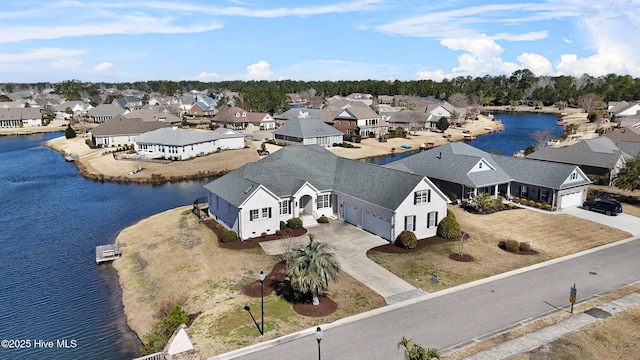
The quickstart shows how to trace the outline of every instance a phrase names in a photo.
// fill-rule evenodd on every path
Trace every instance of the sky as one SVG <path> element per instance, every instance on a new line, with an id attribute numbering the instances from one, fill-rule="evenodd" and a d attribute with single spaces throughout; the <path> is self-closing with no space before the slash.
<path id="1" fill-rule="evenodd" d="M 404 81 L 426 79 L 440 81 L 446 78 L 509 75 L 519 69 L 530 69 L 536 76 L 581 75 L 601 76 L 612 73 L 640 77 L 640 0 L 449 0 L 445 1 L 355 0 L 292 1 L 222 0 L 147 1 L 133 0 L 26 0 L 4 2 L 0 17 L 0 83 L 59 82 L 69 80 L 92 82 L 127 82 L 157 80 L 199 80 L 207 82 L 234 80 L 291 80 L 312 81 L 365 80 Z"/>

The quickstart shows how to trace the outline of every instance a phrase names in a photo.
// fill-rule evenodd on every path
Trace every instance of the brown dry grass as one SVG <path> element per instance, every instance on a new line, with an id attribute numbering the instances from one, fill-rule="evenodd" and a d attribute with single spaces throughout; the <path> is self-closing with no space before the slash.
<path id="1" fill-rule="evenodd" d="M 245 250 L 232 250 L 220 248 L 215 235 L 190 212 L 190 207 L 182 207 L 158 214 L 142 221 L 122 231 L 116 240 L 127 244 L 122 257 L 112 264 L 118 272 L 123 293 L 123 303 L 129 326 L 140 336 L 149 331 L 160 310 L 168 304 L 178 302 L 183 304 L 187 312 L 193 314 L 202 312 L 191 326 L 191 331 L 200 348 L 203 358 L 253 344 L 341 318 L 384 306 L 384 299 L 346 274 L 341 273 L 338 281 L 330 286 L 329 297 L 339 305 L 337 311 L 328 317 L 311 318 L 298 315 L 292 310 L 292 306 L 274 294 L 265 297 L 265 335 L 260 336 L 244 306 L 248 305 L 260 323 L 260 299 L 251 298 L 243 294 L 242 287 L 256 280 L 259 270 L 270 271 L 277 261 L 275 257 L 266 255 L 261 249 Z"/>
<path id="2" fill-rule="evenodd" d="M 435 291 L 469 282 L 551 259 L 571 254 L 630 237 L 629 233 L 593 222 L 576 218 L 562 214 L 554 214 L 524 209 L 503 211 L 488 215 L 477 215 L 466 212 L 457 206 L 448 206 L 454 213 L 463 230 L 472 237 L 464 245 L 464 254 L 474 257 L 474 262 L 457 262 L 449 259 L 449 254 L 459 251 L 456 242 L 437 245 L 421 251 L 402 255 L 382 253 L 371 251 L 367 254 L 370 258 L 411 284 L 427 291 Z M 497 247 L 499 240 L 512 239 L 521 242 L 532 242 L 534 249 L 538 251 L 539 255 L 515 255 L 504 251 Z M 435 272 L 441 278 L 438 284 L 432 285 L 430 275 Z"/>

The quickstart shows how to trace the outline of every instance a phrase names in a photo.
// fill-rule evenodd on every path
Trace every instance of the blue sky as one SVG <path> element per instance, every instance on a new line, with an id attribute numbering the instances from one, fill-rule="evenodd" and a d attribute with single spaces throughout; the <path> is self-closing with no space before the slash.
<path id="1" fill-rule="evenodd" d="M 446 1 L 354 0 L 297 1 L 285 0 L 259 1 L 253 0 L 221 1 L 189 0 L 179 1 L 99 0 L 27 0 L 4 2 L 0 18 L 0 82 L 56 82 L 74 79 L 82 81 L 128 82 L 151 80 L 192 80 L 213 81 L 236 80 L 407 80 L 430 79 L 438 81 L 458 76 L 509 75 L 518 69 L 528 68 L 537 75 L 601 76 L 610 73 L 640 77 L 640 0 L 566 0 L 558 1 L 450 0 Z"/>

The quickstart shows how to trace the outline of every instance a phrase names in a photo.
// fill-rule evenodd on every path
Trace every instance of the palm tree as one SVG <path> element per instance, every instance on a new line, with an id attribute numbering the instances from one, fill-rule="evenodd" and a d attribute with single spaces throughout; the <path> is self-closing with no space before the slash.
<path id="1" fill-rule="evenodd" d="M 474 196 L 473 201 L 475 204 L 476 211 L 481 212 L 482 212 L 487 209 L 495 208 L 495 203 L 491 196 L 491 195 L 488 194 L 483 192 L 479 192 Z"/>
<path id="2" fill-rule="evenodd" d="M 404 360 L 425 360 L 440 359 L 440 356 L 437 350 L 432 348 L 427 349 L 417 344 L 413 344 L 411 339 L 407 339 L 403 336 L 399 342 L 397 343 L 397 347 L 404 350 Z"/>
<path id="3" fill-rule="evenodd" d="M 313 305 L 319 305 L 319 300 L 318 295 L 320 291 L 327 291 L 330 280 L 335 281 L 340 268 L 340 264 L 336 258 L 334 253 L 329 252 L 330 246 L 325 243 L 314 241 L 314 237 L 310 234 L 310 241 L 308 245 L 300 246 L 293 248 L 287 257 L 286 266 L 286 270 L 292 286 L 297 291 L 303 294 L 312 293 L 313 297 Z"/>

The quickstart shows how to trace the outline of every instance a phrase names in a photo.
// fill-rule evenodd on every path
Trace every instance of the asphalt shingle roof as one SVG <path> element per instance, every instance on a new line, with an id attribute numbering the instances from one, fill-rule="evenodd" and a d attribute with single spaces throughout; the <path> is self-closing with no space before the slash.
<path id="1" fill-rule="evenodd" d="M 170 146 L 183 146 L 207 142 L 219 139 L 222 132 L 208 132 L 204 133 L 189 129 L 182 129 L 174 127 L 172 128 L 166 127 L 145 133 L 136 137 L 136 142 L 140 143 L 155 144 L 160 144 Z"/>
<path id="2" fill-rule="evenodd" d="M 275 130 L 272 134 L 290 136 L 300 138 L 310 138 L 330 136 L 341 136 L 344 134 L 336 129 L 317 119 L 292 119 L 285 122 L 280 129 Z"/>
<path id="3" fill-rule="evenodd" d="M 569 164 L 589 166 L 610 169 L 614 168 L 619 159 L 623 154 L 611 139 L 604 137 L 598 137 L 598 138 L 583 140 L 575 144 L 566 147 L 556 148 L 546 147 L 527 155 L 527 158 Z"/>

